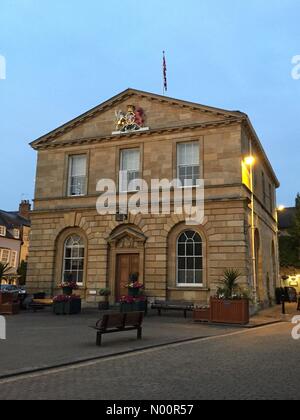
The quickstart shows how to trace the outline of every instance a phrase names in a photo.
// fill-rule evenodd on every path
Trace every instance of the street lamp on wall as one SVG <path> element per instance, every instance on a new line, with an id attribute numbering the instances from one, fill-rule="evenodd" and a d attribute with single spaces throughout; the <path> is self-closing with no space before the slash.
<path id="1" fill-rule="evenodd" d="M 279 212 L 281 212 L 285 211 L 285 206 L 283 205 L 279 205 L 277 208 L 278 213 Z"/>
<path id="2" fill-rule="evenodd" d="M 245 165 L 249 167 L 253 167 L 253 166 L 255 163 L 255 158 L 251 155 L 252 156 L 247 156 L 244 160 Z"/>

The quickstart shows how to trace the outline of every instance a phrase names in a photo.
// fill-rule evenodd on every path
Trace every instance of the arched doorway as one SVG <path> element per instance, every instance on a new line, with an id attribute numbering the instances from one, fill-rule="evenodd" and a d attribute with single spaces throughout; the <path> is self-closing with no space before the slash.
<path id="1" fill-rule="evenodd" d="M 146 238 L 139 228 L 133 225 L 122 225 L 113 231 L 108 241 L 110 249 L 109 250 L 109 286 L 112 292 L 111 298 L 113 302 L 117 301 L 120 296 L 128 294 L 128 288 L 125 286 L 128 284 L 130 274 L 135 273 L 139 273 L 139 281 L 145 285 L 144 270 L 145 246 Z"/>

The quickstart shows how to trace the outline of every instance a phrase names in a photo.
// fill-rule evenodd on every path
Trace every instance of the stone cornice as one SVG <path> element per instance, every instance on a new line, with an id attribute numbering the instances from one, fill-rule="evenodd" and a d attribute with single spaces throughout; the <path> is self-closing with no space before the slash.
<path id="1" fill-rule="evenodd" d="M 100 193 L 96 194 L 90 194 L 83 196 L 78 197 L 74 196 L 74 197 L 63 196 L 51 197 L 37 198 L 33 199 L 34 204 L 35 203 L 40 202 L 59 201 L 66 200 L 70 202 L 79 200 L 81 201 L 85 201 L 89 199 L 91 199 L 98 198 Z M 218 189 L 225 189 L 240 188 L 244 186 L 244 184 L 240 183 L 231 183 L 229 184 L 205 185 L 205 190 Z M 130 196 L 132 196 L 136 193 L 134 192 L 130 193 L 127 194 Z M 244 188 L 246 188 L 248 192 L 249 191 L 247 187 Z M 226 195 L 224 199 L 227 199 Z M 75 209 L 78 209 L 77 205 Z"/>
<path id="2" fill-rule="evenodd" d="M 91 206 L 89 206 L 85 205 L 85 206 L 68 207 L 65 206 L 57 207 L 54 209 L 46 209 L 48 208 L 33 210 L 30 215 L 37 215 L 48 214 L 46 213 L 52 214 L 54 213 L 58 215 L 62 213 L 64 213 L 75 212 L 80 213 L 88 211 L 93 212 L 97 212 L 95 205 Z M 205 203 L 215 203 L 238 202 L 244 202 L 249 203 L 249 198 L 236 195 L 235 196 L 231 196 L 220 198 L 221 197 L 215 198 L 211 198 L 205 199 Z M 100 216 L 99 214 L 99 217 L 107 217 L 105 216 Z"/>
<path id="3" fill-rule="evenodd" d="M 155 129 L 151 129 L 147 131 L 136 131 L 127 133 L 117 134 L 106 136 L 83 138 L 71 140 L 48 143 L 32 144 L 32 147 L 36 150 L 46 150 L 51 149 L 64 148 L 72 146 L 78 146 L 94 144 L 106 142 L 128 138 L 136 138 L 154 135 L 169 133 L 177 133 L 197 129 L 203 129 L 228 126 L 242 123 L 244 117 L 240 118 L 236 118 L 232 117 L 224 120 L 212 121 L 208 122 L 184 125 L 169 127 L 164 127 Z"/>
<path id="4" fill-rule="evenodd" d="M 268 170 L 275 183 L 277 188 L 281 187 L 280 186 L 280 183 L 270 162 L 265 151 L 259 138 L 251 122 L 247 116 L 243 121 L 243 127 L 246 132 L 250 137 L 253 142 L 256 146 L 258 150 L 259 155 L 266 164 Z"/>

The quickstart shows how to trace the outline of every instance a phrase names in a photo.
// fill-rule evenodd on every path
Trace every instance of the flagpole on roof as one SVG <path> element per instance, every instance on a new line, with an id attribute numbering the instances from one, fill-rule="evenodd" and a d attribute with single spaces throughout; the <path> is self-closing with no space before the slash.
<path id="1" fill-rule="evenodd" d="M 163 53 L 163 95 L 165 95 L 168 90 L 167 72 L 166 54 L 164 50 Z"/>

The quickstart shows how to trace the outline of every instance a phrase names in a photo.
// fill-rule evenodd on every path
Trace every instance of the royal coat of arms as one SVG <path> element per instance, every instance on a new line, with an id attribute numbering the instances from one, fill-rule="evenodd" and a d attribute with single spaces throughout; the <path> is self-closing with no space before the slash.
<path id="1" fill-rule="evenodd" d="M 115 112 L 116 120 L 116 128 L 117 132 L 121 132 L 123 133 L 141 130 L 144 129 L 145 116 L 144 112 L 142 108 L 137 108 L 133 105 L 129 105 L 126 113 L 120 110 Z"/>

